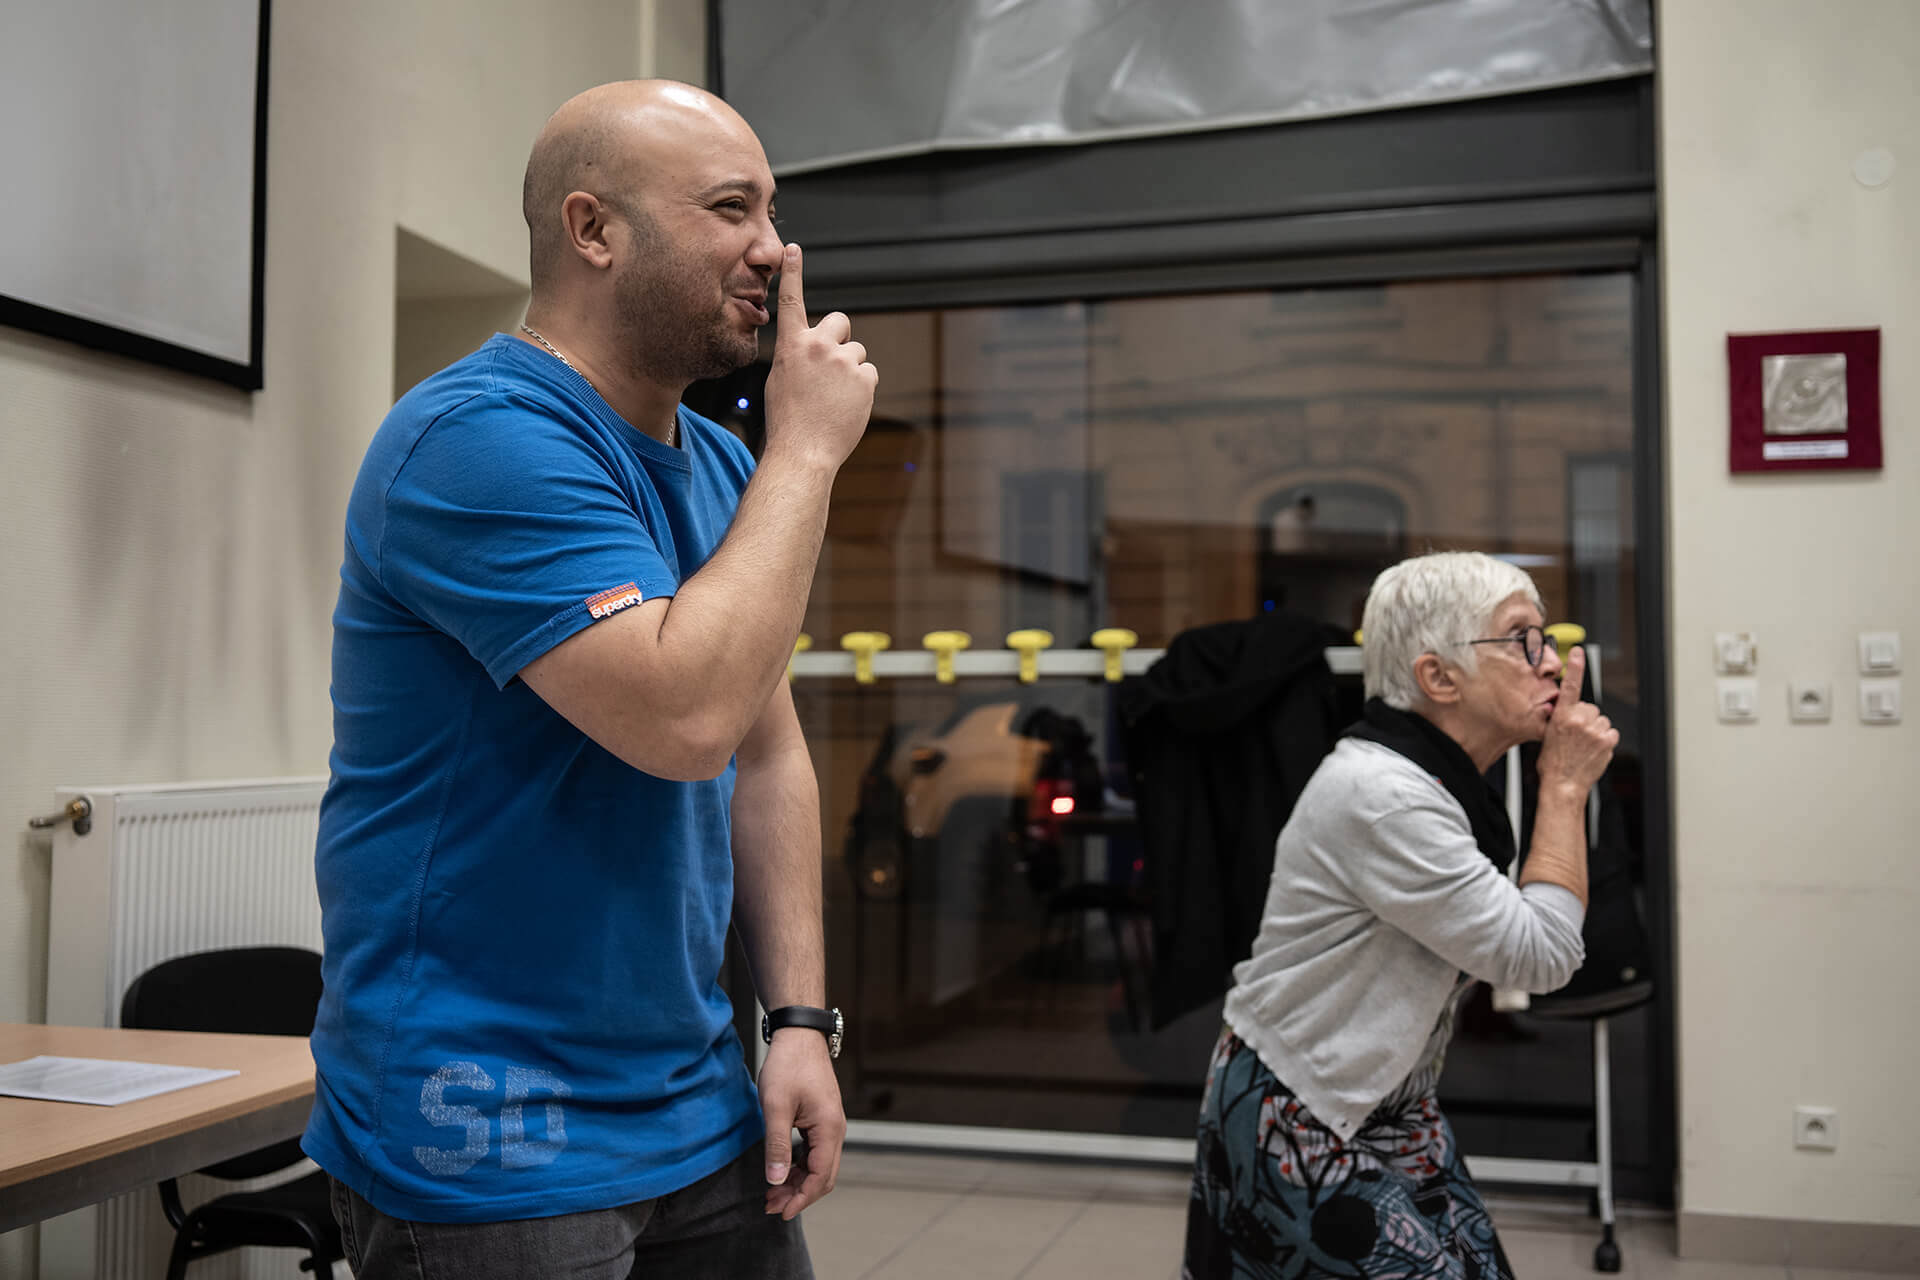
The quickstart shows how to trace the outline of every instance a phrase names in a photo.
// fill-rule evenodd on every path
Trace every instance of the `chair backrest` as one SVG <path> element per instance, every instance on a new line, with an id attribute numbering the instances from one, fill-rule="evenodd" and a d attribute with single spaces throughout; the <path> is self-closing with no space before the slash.
<path id="1" fill-rule="evenodd" d="M 312 1032 L 321 993 L 321 956 L 303 948 L 268 946 L 223 949 L 189 954 L 162 962 L 137 977 L 123 996 L 120 1023 L 126 1028 L 304 1036 Z M 231 1180 L 255 1177 L 281 1169 L 303 1158 L 297 1138 L 208 1167 L 201 1172 Z"/>

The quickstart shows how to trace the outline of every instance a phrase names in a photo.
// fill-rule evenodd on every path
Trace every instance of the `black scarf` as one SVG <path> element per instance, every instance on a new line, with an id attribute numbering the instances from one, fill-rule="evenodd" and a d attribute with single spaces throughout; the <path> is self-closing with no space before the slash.
<path id="1" fill-rule="evenodd" d="M 1397 710 L 1376 697 L 1366 700 L 1361 719 L 1341 735 L 1377 743 L 1399 753 L 1431 774 L 1465 809 L 1478 847 L 1504 873 L 1515 858 L 1515 840 L 1503 801 L 1465 751 L 1456 741 L 1417 713 Z"/>

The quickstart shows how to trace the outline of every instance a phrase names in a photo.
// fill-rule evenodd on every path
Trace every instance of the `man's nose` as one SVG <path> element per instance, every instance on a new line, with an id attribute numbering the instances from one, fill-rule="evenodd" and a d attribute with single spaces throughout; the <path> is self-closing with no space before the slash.
<path id="1" fill-rule="evenodd" d="M 783 259 L 785 244 L 769 217 L 762 220 L 761 227 L 746 255 L 746 262 L 754 271 L 764 277 L 771 276 L 778 268 Z"/>

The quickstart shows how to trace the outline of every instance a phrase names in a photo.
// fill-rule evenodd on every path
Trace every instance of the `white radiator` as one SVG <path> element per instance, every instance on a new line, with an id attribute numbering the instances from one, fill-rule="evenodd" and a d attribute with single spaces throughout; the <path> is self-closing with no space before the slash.
<path id="1" fill-rule="evenodd" d="M 89 830 L 79 835 L 68 822 L 54 830 L 47 972 L 47 1022 L 60 1025 L 115 1026 L 127 985 L 153 964 L 190 952 L 234 946 L 287 945 L 321 950 L 320 917 L 312 862 L 324 776 L 220 783 L 60 788 L 59 804 L 84 796 L 91 805 Z M 42 1224 L 40 1280 L 155 1280 L 164 1274 L 173 1233 L 161 1214 L 158 1194 L 150 1189 Z M 243 1250 L 193 1264 L 189 1280 L 266 1280 L 301 1276 L 298 1250 Z M 237 1185 L 191 1176 L 181 1180 L 182 1197 L 189 1207 Z"/>

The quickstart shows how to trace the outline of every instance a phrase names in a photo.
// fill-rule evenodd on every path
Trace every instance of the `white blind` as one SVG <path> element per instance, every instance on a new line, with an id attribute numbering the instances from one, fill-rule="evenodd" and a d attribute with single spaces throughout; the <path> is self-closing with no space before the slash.
<path id="1" fill-rule="evenodd" d="M 721 0 L 722 91 L 759 132 L 777 174 L 941 149 L 1067 143 L 1275 122 L 1523 91 L 1637 74 L 1652 69 L 1651 0 L 1084 0 Z"/>

